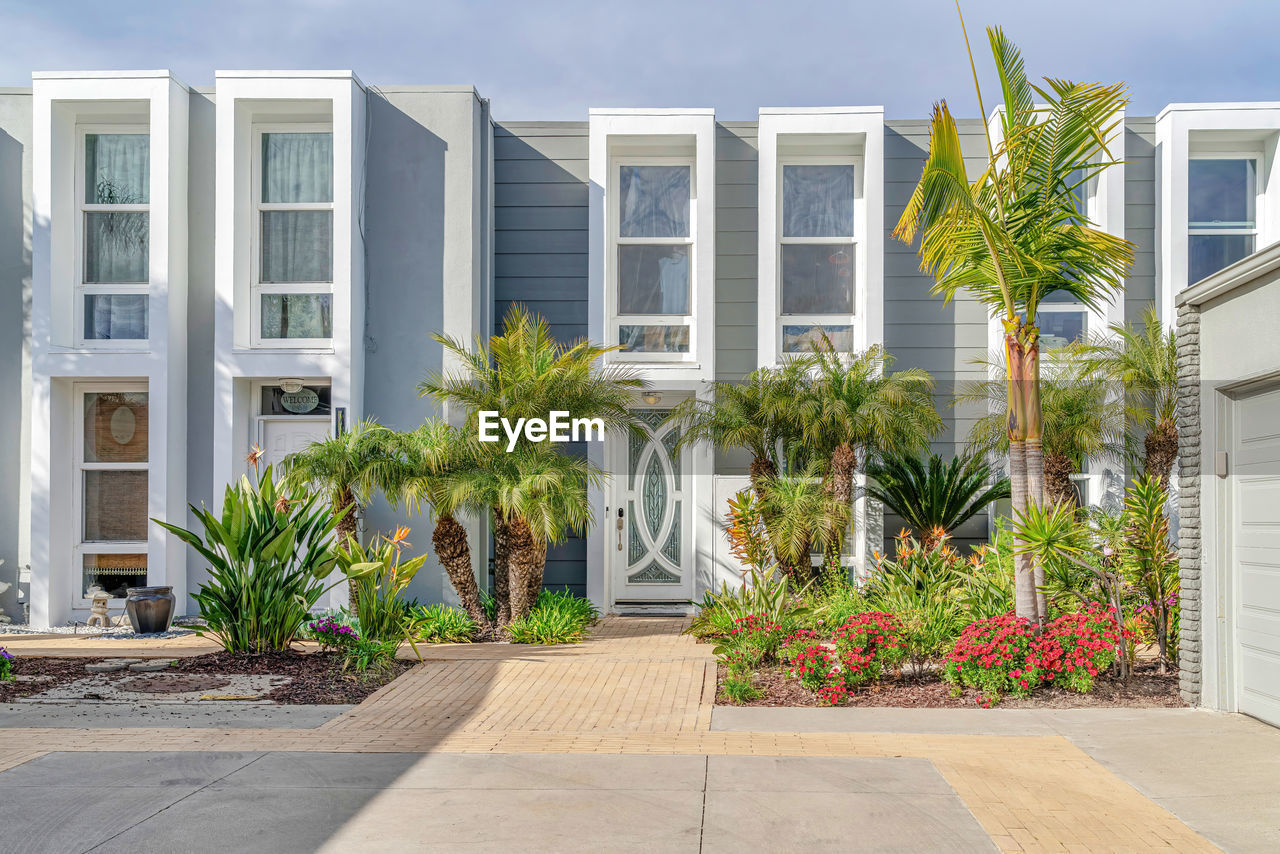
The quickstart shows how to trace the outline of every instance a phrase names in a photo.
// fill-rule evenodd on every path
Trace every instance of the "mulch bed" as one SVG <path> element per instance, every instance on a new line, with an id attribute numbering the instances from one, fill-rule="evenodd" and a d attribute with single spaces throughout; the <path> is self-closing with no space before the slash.
<path id="1" fill-rule="evenodd" d="M 1126 683 L 1109 676 L 1098 679 L 1093 692 L 1080 694 L 1053 687 L 1043 688 L 1027 699 L 1005 698 L 998 707 L 1030 709 L 1185 707 L 1179 694 L 1177 673 L 1158 674 L 1154 662 L 1141 662 Z M 976 707 L 978 692 L 967 688 L 959 698 L 952 695 L 953 687 L 931 673 L 918 677 L 904 673 L 854 690 L 844 705 L 859 707 L 946 708 Z M 782 667 L 761 668 L 755 675 L 754 685 L 764 693 L 759 699 L 741 705 L 769 707 L 817 707 L 815 695 L 787 676 Z M 718 670 L 718 684 L 722 684 L 727 669 L 721 663 Z M 721 694 L 717 695 L 717 705 L 733 705 Z"/>
<path id="2" fill-rule="evenodd" d="M 340 655 L 333 653 L 268 653 L 260 655 L 241 655 L 220 652 L 180 659 L 166 673 L 221 675 L 269 675 L 290 677 L 289 683 L 266 694 L 266 698 L 280 704 L 357 704 L 410 668 L 411 662 L 397 661 L 383 672 L 359 674 L 342 671 Z M 19 657 L 13 662 L 15 675 L 50 677 L 35 681 L 0 682 L 0 703 L 7 703 L 91 676 L 84 667 L 102 658 Z M 126 669 L 104 675 L 112 681 L 139 675 Z"/>

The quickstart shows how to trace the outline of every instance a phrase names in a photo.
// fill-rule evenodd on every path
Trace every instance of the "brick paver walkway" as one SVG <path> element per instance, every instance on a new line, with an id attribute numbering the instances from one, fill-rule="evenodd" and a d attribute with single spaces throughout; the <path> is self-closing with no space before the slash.
<path id="1" fill-rule="evenodd" d="M 660 618 L 609 618 L 602 622 L 587 642 L 566 648 L 460 644 L 423 649 L 427 660 L 344 715 L 314 730 L 116 729 L 0 729 L 0 771 L 52 751 L 130 751 L 145 743 L 151 750 L 380 752 L 585 753 L 810 756 L 919 757 L 932 761 L 1002 850 L 1037 852 L 1169 851 L 1194 852 L 1219 850 L 1062 737 L 710 731 L 716 666 L 709 648 L 681 635 L 684 620 Z"/>

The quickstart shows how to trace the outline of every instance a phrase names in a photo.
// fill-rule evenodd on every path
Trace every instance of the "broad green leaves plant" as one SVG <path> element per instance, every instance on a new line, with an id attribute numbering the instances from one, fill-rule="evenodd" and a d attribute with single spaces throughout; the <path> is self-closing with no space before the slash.
<path id="1" fill-rule="evenodd" d="M 331 586 L 324 583 L 336 567 L 337 559 L 332 547 L 333 531 L 342 514 L 334 515 L 319 494 L 294 496 L 283 490 L 269 465 L 254 484 L 247 476 L 225 488 L 221 513 L 216 515 L 203 507 L 189 506 L 204 531 L 200 534 L 170 523 L 153 520 L 193 548 L 208 562 L 209 580 L 193 595 L 208 626 L 199 633 L 217 640 L 228 652 L 255 653 L 286 649 L 298 635 L 313 606 Z"/>

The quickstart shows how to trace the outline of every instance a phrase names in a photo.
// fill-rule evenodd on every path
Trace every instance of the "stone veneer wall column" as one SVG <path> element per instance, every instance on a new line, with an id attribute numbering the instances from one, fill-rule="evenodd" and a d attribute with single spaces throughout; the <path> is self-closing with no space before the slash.
<path id="1" fill-rule="evenodd" d="M 1177 309 L 1177 344 L 1178 390 L 1177 419 L 1179 440 L 1178 469 L 1180 590 L 1181 615 L 1179 652 L 1180 692 L 1184 700 L 1195 705 L 1201 705 L 1201 520 L 1200 516 L 1201 476 L 1200 350 L 1199 343 L 1200 317 L 1199 305 L 1184 304 Z"/>

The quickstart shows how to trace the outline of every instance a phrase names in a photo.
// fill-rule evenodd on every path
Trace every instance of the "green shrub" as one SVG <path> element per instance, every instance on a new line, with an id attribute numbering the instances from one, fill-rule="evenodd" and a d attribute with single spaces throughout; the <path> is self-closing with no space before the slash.
<path id="1" fill-rule="evenodd" d="M 345 650 L 343 668 L 357 673 L 382 672 L 390 669 L 395 660 L 399 644 L 394 640 L 373 640 L 361 638 Z"/>
<path id="2" fill-rule="evenodd" d="M 741 672 L 731 670 L 724 679 L 721 688 L 723 696 L 730 702 L 736 705 L 740 705 L 757 699 L 764 693 L 754 686 L 750 671 Z"/>
<path id="3" fill-rule="evenodd" d="M 513 620 L 507 626 L 513 643 L 540 644 L 558 644 L 579 642 L 585 637 L 587 630 L 598 618 L 599 612 L 590 601 L 575 596 L 567 591 L 553 592 L 544 590 L 540 592 L 535 604 L 527 617 Z"/>
<path id="4" fill-rule="evenodd" d="M 478 631 L 477 623 L 464 611 L 441 604 L 427 606 L 417 606 L 409 609 L 406 622 L 408 635 L 418 641 L 429 643 L 469 643 L 473 641 Z"/>
<path id="5" fill-rule="evenodd" d="M 13 681 L 17 678 L 13 674 L 13 661 L 15 657 L 1 646 L 0 649 L 0 682 L 9 681 Z"/>
<path id="6" fill-rule="evenodd" d="M 286 650 L 310 617 L 310 610 L 329 587 L 323 581 L 333 572 L 337 560 L 330 543 L 337 519 L 317 494 L 290 496 L 273 479 L 272 467 L 268 465 L 255 484 L 246 477 L 226 487 L 220 517 L 201 507 L 189 506 L 203 529 L 203 535 L 159 520 L 153 520 L 195 549 L 208 563 L 209 580 L 193 595 L 207 624 L 198 633 L 215 639 L 230 653 Z"/>
<path id="7" fill-rule="evenodd" d="M 817 589 L 809 595 L 809 608 L 804 620 L 806 627 L 818 631 L 829 630 L 842 624 L 853 616 L 873 609 L 860 591 L 853 584 L 843 584 L 827 584 Z"/>
<path id="8" fill-rule="evenodd" d="M 897 620 L 903 659 L 909 662 L 917 675 L 922 674 L 930 662 L 936 660 L 949 651 L 967 622 L 962 605 L 965 564 L 943 534 L 932 544 L 919 544 L 904 531 L 897 537 L 897 555 L 893 560 L 881 556 L 863 592 L 868 602 L 878 610 L 892 615 Z"/>
<path id="9" fill-rule="evenodd" d="M 720 592 L 705 594 L 699 613 L 691 623 L 688 633 L 704 640 L 722 640 L 728 637 L 738 621 L 753 615 L 767 615 L 781 626 L 784 634 L 800 628 L 811 610 L 795 597 L 789 579 L 782 574 L 766 575 L 750 569 L 743 585 L 731 590 L 727 584 L 722 584 Z"/>
<path id="10" fill-rule="evenodd" d="M 410 558 L 403 557 L 403 549 L 409 546 L 406 540 L 409 530 L 401 527 L 389 538 L 378 535 L 368 547 L 361 546 L 353 537 L 337 549 L 338 564 L 354 590 L 355 613 L 362 637 L 368 640 L 401 641 L 406 635 L 405 623 L 409 606 L 400 596 L 427 560 L 426 555 Z"/>

